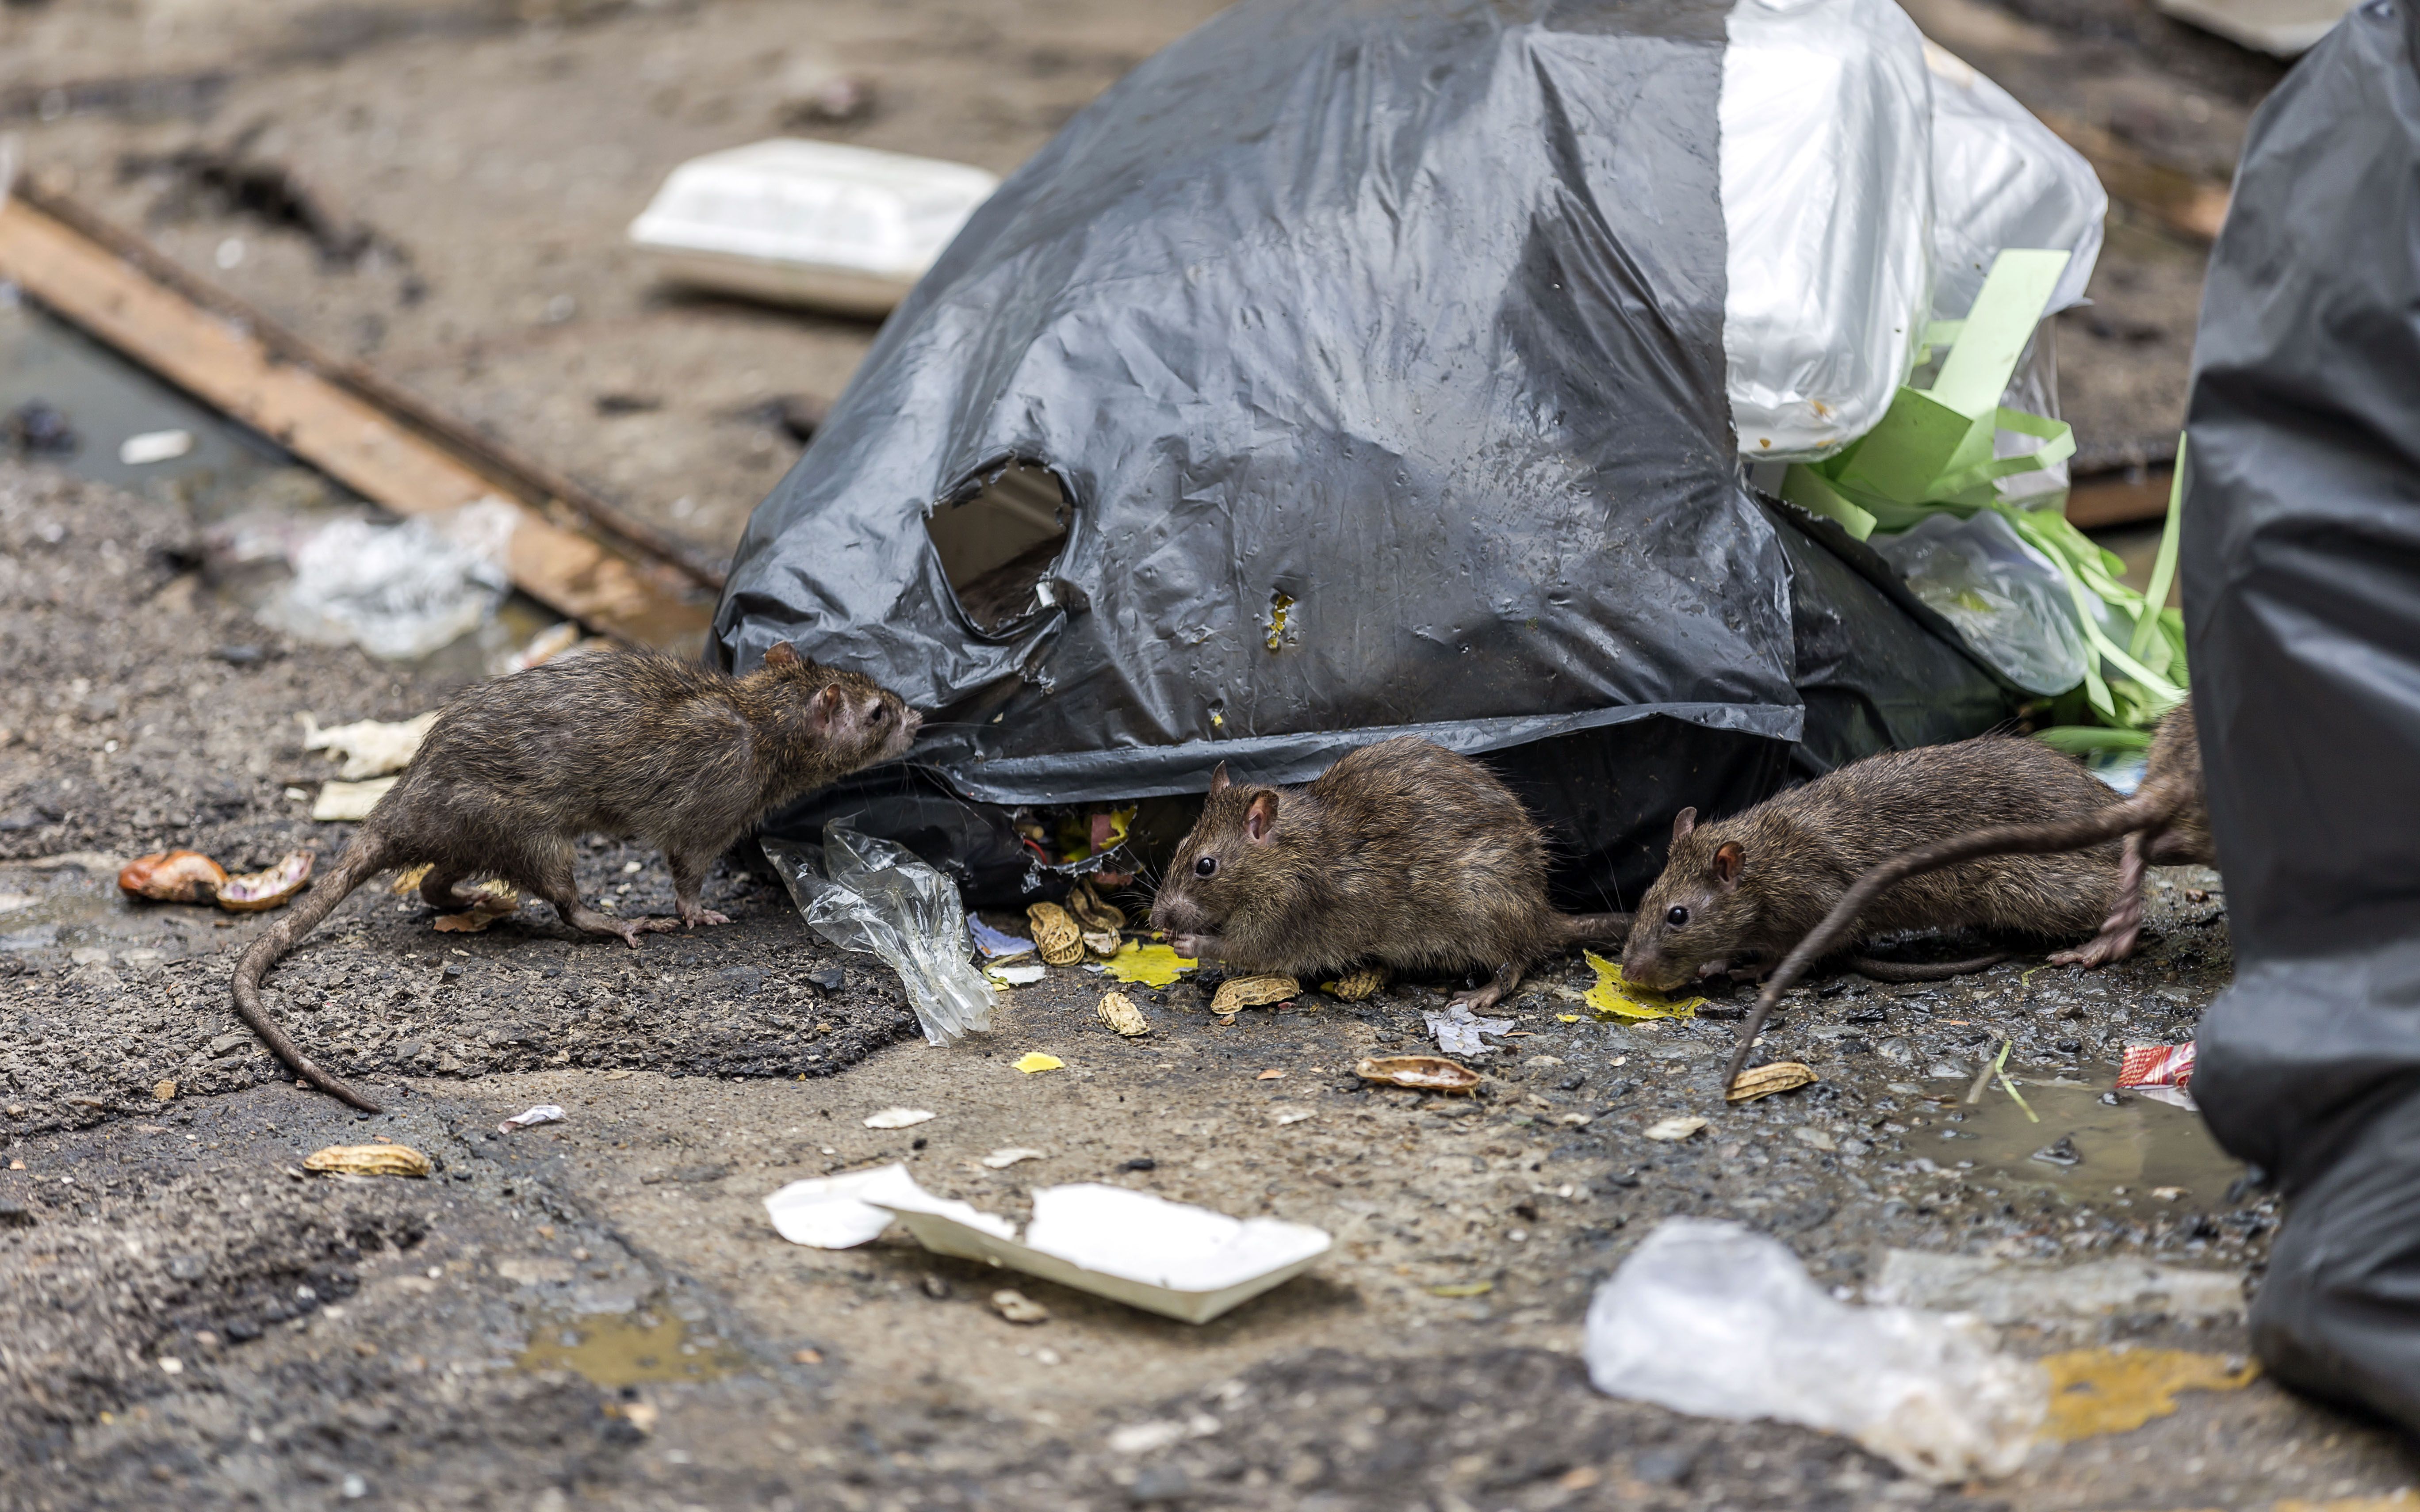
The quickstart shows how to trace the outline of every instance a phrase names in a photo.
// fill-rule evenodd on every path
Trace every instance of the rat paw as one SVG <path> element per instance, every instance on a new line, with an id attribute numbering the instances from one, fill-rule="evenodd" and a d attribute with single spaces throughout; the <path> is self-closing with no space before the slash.
<path id="1" fill-rule="evenodd" d="M 732 922 L 728 917 L 715 910 L 692 907 L 683 909 L 681 917 L 684 924 L 692 931 L 701 924 L 711 926 L 724 925 Z"/>

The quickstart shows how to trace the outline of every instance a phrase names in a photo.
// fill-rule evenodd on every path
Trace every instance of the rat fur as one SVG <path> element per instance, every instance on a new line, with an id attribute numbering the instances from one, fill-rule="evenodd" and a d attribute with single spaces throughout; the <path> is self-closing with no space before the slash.
<path id="1" fill-rule="evenodd" d="M 2068 820 L 1992 825 L 1908 850 L 1871 868 L 1845 891 L 1823 919 L 1793 947 L 1765 984 L 1726 1082 L 1727 1088 L 1745 1063 L 1745 1049 L 1782 995 L 1846 937 L 1875 897 L 1907 878 L 1987 856 L 2067 852 L 2123 840 L 2113 904 L 2091 941 L 2051 956 L 2050 963 L 2092 968 L 2122 960 L 2132 953 L 2140 933 L 2146 867 L 2150 864 L 2215 865 L 2196 731 L 2190 704 L 2180 704 L 2163 718 L 2154 734 L 2142 783 L 2132 796 Z"/>
<path id="2" fill-rule="evenodd" d="M 768 810 L 853 771 L 904 754 L 922 721 L 895 696 L 859 674 L 817 666 L 783 642 L 770 649 L 760 671 L 737 678 L 660 655 L 615 650 L 561 658 L 462 690 L 446 703 L 408 767 L 320 880 L 243 951 L 232 980 L 235 1011 L 301 1078 L 369 1112 L 379 1105 L 303 1056 L 263 1008 L 258 991 L 266 971 L 367 878 L 391 867 L 430 866 L 418 889 L 426 903 L 447 911 L 471 906 L 473 878 L 498 877 L 550 903 L 566 924 L 639 946 L 641 933 L 729 921 L 699 902 L 711 863 Z M 583 904 L 573 878 L 574 842 L 585 833 L 636 836 L 661 851 L 673 874 L 679 918 L 613 918 Z"/>
<path id="3" fill-rule="evenodd" d="M 1982 823 L 2083 819 L 2109 806 L 2114 795 L 2075 761 L 2038 742 L 1999 735 L 1879 755 L 1851 764 L 1728 819 L 1699 825 L 1690 809 L 1678 815 L 1667 867 L 1641 902 L 1623 959 L 1624 979 L 1652 990 L 1675 991 L 1702 977 L 1772 969 L 1864 873 L 1885 859 Z M 2089 935 L 2109 913 L 2116 891 L 2118 847 L 2112 842 L 2071 855 L 1984 856 L 1892 888 L 1874 901 L 1864 922 L 1872 933 L 1974 928 L 2055 940 Z M 1892 972 L 1906 980 L 1978 969 L 1995 959 Z"/>
<path id="4" fill-rule="evenodd" d="M 1491 1006 L 1517 984 L 1526 969 L 1577 944 L 1617 942 L 1628 926 L 1628 915 L 1561 915 L 1548 903 L 1544 837 L 1513 794 L 1478 763 L 1416 737 L 1404 736 L 1352 750 L 1307 786 L 1280 787 L 1233 785 L 1220 764 L 1198 822 L 1182 842 L 1153 904 L 1152 924 L 1170 933 L 1178 954 L 1218 959 L 1237 969 L 1296 975 L 1372 964 L 1405 973 L 1490 972 L 1489 981 L 1453 999 L 1474 1011 Z"/>

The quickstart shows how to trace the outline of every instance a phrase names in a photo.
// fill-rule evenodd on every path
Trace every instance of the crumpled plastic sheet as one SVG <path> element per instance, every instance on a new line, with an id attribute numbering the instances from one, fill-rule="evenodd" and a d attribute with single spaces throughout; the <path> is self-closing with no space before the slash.
<path id="1" fill-rule="evenodd" d="M 966 912 L 955 884 L 900 845 L 859 833 L 837 819 L 826 825 L 821 848 L 768 837 L 762 845 L 811 929 L 834 947 L 876 954 L 899 975 L 928 1041 L 939 1046 L 989 1028 L 995 993 L 970 960 Z"/>
<path id="2" fill-rule="evenodd" d="M 1972 1316 L 1844 1304 L 1823 1291 L 1783 1243 L 1734 1223 L 1679 1218 L 1665 1221 L 1598 1290 L 1588 1312 L 1583 1351 L 1591 1381 L 1602 1391 L 1690 1413 L 1734 1420 L 1769 1418 L 1846 1434 L 1911 1475 L 1937 1485 L 2010 1473 L 2020 1466 L 2047 1413 L 2050 1383 L 2041 1366 L 1998 1354 L 1990 1329 Z"/>
<path id="3" fill-rule="evenodd" d="M 2078 686 L 2086 676 L 2087 650 L 2068 581 L 2050 559 L 2023 539 L 2004 517 L 1986 508 L 1962 521 L 1948 514 L 1935 514 L 1900 533 L 1878 533 L 1867 543 L 1901 573 L 1916 598 L 1949 621 L 1978 656 L 2018 687 L 2043 696 L 2062 693 Z"/>
<path id="4" fill-rule="evenodd" d="M 294 579 L 256 611 L 262 623 L 318 644 L 353 643 L 382 660 L 410 660 L 427 656 L 486 623 L 511 586 L 505 563 L 520 511 L 496 500 L 483 500 L 442 516 L 416 517 L 390 527 L 353 517 L 331 522 L 290 550 Z"/>

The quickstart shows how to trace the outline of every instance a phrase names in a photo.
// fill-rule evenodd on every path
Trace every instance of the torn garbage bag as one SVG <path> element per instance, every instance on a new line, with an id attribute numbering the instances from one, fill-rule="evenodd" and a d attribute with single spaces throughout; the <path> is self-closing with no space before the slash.
<path id="1" fill-rule="evenodd" d="M 2238 980 L 2203 1018 L 2192 1090 L 2221 1143 L 2275 1175 L 2290 1206 L 2249 1318 L 2253 1345 L 2275 1377 L 2308 1393 L 2356 1402 L 2420 1431 L 2420 5 L 2363 4 L 2303 58 L 2254 117 L 2227 220 L 2211 260 L 2189 406 L 2182 575 L 2212 832 L 2225 875 Z"/>
<path id="2" fill-rule="evenodd" d="M 2067 149 L 2009 128 L 2006 97 L 1974 92 L 1938 139 L 1923 39 L 1888 0 L 1509 0 L 1505 2 L 1245 0 L 1132 71 L 1000 188 L 893 316 L 799 463 L 755 512 L 737 554 L 709 649 L 722 666 L 752 668 L 779 639 L 876 679 L 931 715 L 914 761 L 963 800 L 1010 807 L 1202 793 L 1219 761 L 1253 781 L 1304 781 L 1357 745 L 1409 733 L 1491 761 L 1551 830 L 1568 900 L 1632 897 L 1655 872 L 1675 810 L 1732 810 L 1838 760 L 1989 729 L 2017 696 L 1867 548 L 1749 489 L 1741 462 L 1837 453 L 1896 404 L 1934 314 L 1934 205 L 1950 199 L 2060 259 L 2025 321 L 2086 274 L 2099 232 L 2097 188 L 2071 153 L 2040 173 L 1939 189 L 1984 139 L 2019 158 Z M 838 811 L 810 808 L 776 826 L 804 836 Z M 872 795 L 860 822 L 890 831 Z"/>
<path id="3" fill-rule="evenodd" d="M 895 843 L 861 834 L 838 822 L 826 825 L 820 848 L 774 838 L 762 845 L 807 922 L 821 937 L 838 948 L 875 953 L 898 973 L 929 1043 L 948 1044 L 971 1032 L 987 1032 L 994 992 L 970 962 L 966 914 L 956 885 Z"/>

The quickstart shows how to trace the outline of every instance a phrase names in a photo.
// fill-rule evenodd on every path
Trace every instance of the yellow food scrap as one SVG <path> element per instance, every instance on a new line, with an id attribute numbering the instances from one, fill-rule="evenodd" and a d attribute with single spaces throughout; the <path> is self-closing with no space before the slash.
<path id="1" fill-rule="evenodd" d="M 1296 602 L 1293 596 L 1281 592 L 1272 594 L 1267 634 L 1265 638 L 1266 649 L 1274 654 L 1282 648 L 1290 611 Z"/>
<path id="2" fill-rule="evenodd" d="M 1163 944 L 1142 945 L 1138 942 L 1127 942 L 1106 964 L 1106 974 L 1121 982 L 1164 988 L 1174 982 L 1180 975 L 1195 970 L 1198 964 L 1194 959 L 1178 956 L 1171 948 Z"/>
<path id="3" fill-rule="evenodd" d="M 1585 1000 L 1599 1018 L 1652 1019 L 1696 1016 L 1696 1010 L 1708 1000 L 1702 996 L 1675 997 L 1626 984 L 1620 965 L 1592 952 L 1584 952 L 1584 959 L 1596 974 L 1597 981 L 1585 993 Z"/>
<path id="4" fill-rule="evenodd" d="M 1058 1057 L 1038 1052 L 1030 1052 L 1014 1063 L 1016 1069 L 1021 1072 L 1029 1074 L 1063 1068 L 1064 1062 Z"/>
<path id="5" fill-rule="evenodd" d="M 2164 1349 L 2086 1349 L 2053 1354 L 2040 1362 L 2051 1374 L 2052 1391 L 2045 1435 L 2062 1442 L 2132 1430 L 2176 1411 L 2175 1395 L 2191 1390 L 2231 1391 L 2246 1387 L 2258 1374 L 2257 1365 L 2212 1353 Z"/>

